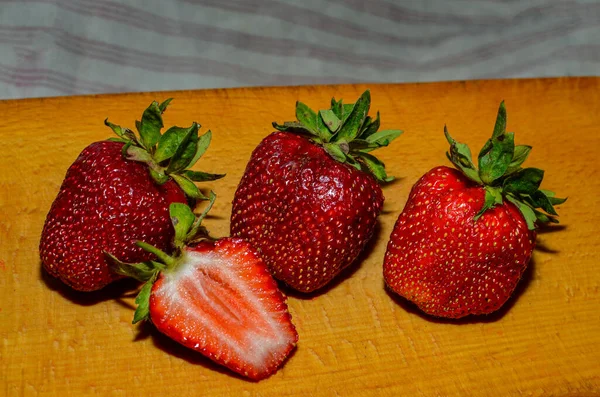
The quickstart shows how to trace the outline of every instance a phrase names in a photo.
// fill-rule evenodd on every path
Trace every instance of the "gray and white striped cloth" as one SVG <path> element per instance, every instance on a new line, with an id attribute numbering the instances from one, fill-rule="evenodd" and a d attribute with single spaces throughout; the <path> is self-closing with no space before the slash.
<path id="1" fill-rule="evenodd" d="M 359 0 L 0 0 L 0 99 L 96 93 L 150 91 L 245 86 L 377 82 L 397 82 L 494 78 L 599 75 L 600 65 L 600 2 L 580 0 L 433 0 L 421 1 Z"/>

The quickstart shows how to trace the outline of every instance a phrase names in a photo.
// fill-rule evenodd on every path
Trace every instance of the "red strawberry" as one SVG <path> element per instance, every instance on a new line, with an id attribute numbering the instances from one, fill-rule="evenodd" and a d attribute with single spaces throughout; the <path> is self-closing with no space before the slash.
<path id="1" fill-rule="evenodd" d="M 102 251 L 108 251 L 125 261 L 141 261 L 150 259 L 151 255 L 135 245 L 135 241 L 141 239 L 168 251 L 174 234 L 168 212 L 169 205 L 174 202 L 186 203 L 186 194 L 193 199 L 204 198 L 192 180 L 210 180 L 221 176 L 184 170 L 195 163 L 206 149 L 211 138 L 210 131 L 198 139 L 198 124 L 194 123 L 188 128 L 172 127 L 161 136 L 162 114 L 169 102 L 160 105 L 155 102 L 144 112 L 141 122 L 137 123 L 140 134 L 139 138 L 131 131 L 105 121 L 118 135 L 118 139 L 93 143 L 85 148 L 68 170 L 58 194 L 47 216 L 40 242 L 40 255 L 45 269 L 51 274 L 77 290 L 86 291 L 98 290 L 120 277 L 110 271 Z"/>
<path id="2" fill-rule="evenodd" d="M 250 244 L 242 239 L 226 238 L 215 241 L 207 241 L 205 231 L 199 230 L 203 241 L 193 246 L 177 244 L 179 248 L 176 257 L 171 257 L 144 243 L 138 243 L 163 260 L 164 265 L 154 262 L 127 264 L 115 260 L 116 270 L 124 274 L 135 276 L 142 280 L 149 280 L 142 289 L 136 301 L 139 305 L 133 322 L 150 319 L 158 330 L 179 343 L 200 353 L 235 372 L 254 380 L 260 380 L 273 374 L 288 356 L 296 344 L 298 336 L 288 311 L 285 297 L 278 289 L 265 264 Z M 198 226 L 207 211 L 197 221 L 187 205 L 172 204 L 171 213 L 179 238 L 188 241 L 196 238 L 192 221 Z M 184 237 L 191 226 L 192 231 Z"/>
<path id="3" fill-rule="evenodd" d="M 345 105 L 332 99 L 331 109 L 321 111 L 317 114 L 302 103 L 297 103 L 296 114 L 299 122 L 289 122 L 273 126 L 282 132 L 275 132 L 265 138 L 254 151 L 235 194 L 231 219 L 231 235 L 247 239 L 258 249 L 274 276 L 298 291 L 311 292 L 326 285 L 343 269 L 353 262 L 372 236 L 384 199 L 378 182 L 390 181 L 383 164 L 368 152 L 382 146 L 386 146 L 402 132 L 395 130 L 377 131 L 380 123 L 378 114 L 375 120 L 367 116 L 370 105 L 370 94 L 367 90 L 355 104 Z"/>
<path id="4" fill-rule="evenodd" d="M 458 170 L 442 166 L 429 171 L 413 186 L 406 205 L 395 226 L 388 244 L 383 267 L 385 282 L 391 290 L 413 302 L 426 313 L 439 317 L 458 318 L 471 314 L 487 314 L 498 310 L 510 297 L 528 264 L 535 244 L 537 222 L 557 222 L 554 206 L 566 200 L 556 198 L 552 192 L 539 189 L 544 171 L 534 168 L 520 168 L 532 147 L 521 145 L 514 147 L 514 133 L 506 133 L 506 111 L 502 102 L 493 135 L 479 154 L 479 170 L 474 167 L 469 148 L 451 138 L 446 130 L 446 136 L 451 146 L 448 156 Z"/>

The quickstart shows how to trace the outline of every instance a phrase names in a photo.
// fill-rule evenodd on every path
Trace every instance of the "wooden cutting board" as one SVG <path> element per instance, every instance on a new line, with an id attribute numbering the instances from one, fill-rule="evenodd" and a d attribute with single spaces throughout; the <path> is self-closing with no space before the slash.
<path id="1" fill-rule="evenodd" d="M 76 293 L 42 272 L 37 246 L 44 220 L 69 165 L 87 144 L 110 137 L 112 132 L 102 124 L 104 119 L 132 127 L 150 101 L 175 97 L 165 116 L 165 124 L 189 125 L 194 119 L 213 131 L 213 143 L 196 168 L 211 172 L 228 172 L 225 179 L 205 184 L 220 196 L 206 225 L 218 236 L 227 236 L 232 197 L 253 148 L 272 130 L 271 121 L 293 120 L 295 100 L 301 100 L 315 108 L 325 108 L 332 96 L 353 102 L 367 86 L 334 86 L 234 89 L 34 99 L 1 102 L 0 135 L 3 147 L 0 162 L 0 395 L 230 395 L 234 396 L 325 395 L 600 395 L 600 309 L 599 216 L 600 78 L 565 78 L 553 79 L 479 81 L 424 84 L 372 85 L 373 110 L 381 110 L 383 128 L 402 128 L 406 133 L 379 154 L 397 180 L 383 188 L 386 199 L 377 234 L 360 261 L 321 293 L 306 297 L 292 293 L 288 305 L 301 338 L 296 351 L 279 373 L 259 383 L 247 382 L 159 334 L 150 326 L 131 325 L 136 283 L 121 282 L 98 293 Z M 438 164 L 447 164 L 444 124 L 456 139 L 479 149 L 491 133 L 500 100 L 506 100 L 509 130 L 516 132 L 516 143 L 534 146 L 527 164 L 547 170 L 542 186 L 570 199 L 559 207 L 561 225 L 541 232 L 533 259 L 513 298 L 496 315 L 445 322 L 423 315 L 411 305 L 383 290 L 382 263 L 387 240 L 413 183 L 424 173 Z"/>

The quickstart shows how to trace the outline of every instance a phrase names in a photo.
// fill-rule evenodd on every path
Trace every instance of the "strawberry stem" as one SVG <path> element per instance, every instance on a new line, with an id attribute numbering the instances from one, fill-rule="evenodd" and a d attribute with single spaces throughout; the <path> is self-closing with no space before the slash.
<path id="1" fill-rule="evenodd" d="M 388 182 L 394 179 L 386 174 L 384 163 L 368 152 L 388 145 L 404 132 L 397 130 L 386 130 L 378 131 L 380 124 L 379 112 L 375 120 L 368 115 L 371 101 L 370 91 L 366 90 L 354 104 L 343 104 L 342 101 L 331 100 L 331 108 L 315 112 L 302 102 L 296 102 L 296 115 L 297 121 L 285 122 L 281 125 L 273 121 L 273 125 L 277 130 L 306 136 L 315 144 L 323 147 L 330 157 L 339 162 L 347 164 L 361 171 L 372 174 L 380 182 Z"/>
<path id="2" fill-rule="evenodd" d="M 185 204 L 179 203 L 172 203 L 169 209 L 171 221 L 175 230 L 173 245 L 175 246 L 176 256 L 171 256 L 150 244 L 142 241 L 136 241 L 136 245 L 155 255 L 161 262 L 151 260 L 139 263 L 124 263 L 109 253 L 104 252 L 108 259 L 112 270 L 116 273 L 134 278 L 146 282 L 140 291 L 135 301 L 138 306 L 135 311 L 133 323 L 149 319 L 149 302 L 152 286 L 161 271 L 173 271 L 177 265 L 186 260 L 181 258 L 185 256 L 184 246 L 200 239 L 210 239 L 209 233 L 201 223 L 214 203 L 216 196 L 211 190 L 209 198 L 209 203 L 203 212 L 198 217 L 193 213 L 192 209 Z"/>
<path id="3" fill-rule="evenodd" d="M 151 253 L 155 255 L 169 268 L 173 266 L 176 261 L 176 259 L 167 254 L 161 250 L 149 244 L 142 241 L 136 241 L 136 245 Z"/>
<path id="4" fill-rule="evenodd" d="M 444 133 L 450 145 L 450 150 L 446 153 L 448 158 L 467 178 L 484 187 L 485 191 L 485 199 L 484 204 L 473 220 L 477 221 L 487 210 L 503 203 L 505 199 L 514 204 L 524 217 L 529 229 L 534 230 L 537 223 L 558 223 L 557 216 L 554 205 L 563 203 L 567 199 L 555 198 L 553 192 L 539 189 L 545 172 L 536 168 L 522 168 L 521 166 L 528 156 L 532 146 L 522 145 L 515 146 L 513 132 L 506 132 L 506 125 L 507 117 L 504 102 L 501 102 L 492 136 L 485 144 L 478 155 L 478 168 L 474 164 L 469 147 L 465 144 L 458 142 L 451 137 L 445 126 Z"/>
<path id="5" fill-rule="evenodd" d="M 103 251 L 104 255 L 107 257 L 109 265 L 112 271 L 116 273 L 127 277 L 131 277 L 140 281 L 146 281 L 152 278 L 157 272 L 165 269 L 165 265 L 161 263 L 151 260 L 143 262 L 133 263 L 127 263 L 123 262 L 108 252 Z"/>
<path id="6" fill-rule="evenodd" d="M 163 126 L 162 114 L 172 99 L 168 99 L 159 105 L 155 100 L 144 112 L 140 121 L 136 121 L 137 135 L 131 130 L 114 124 L 105 119 L 105 125 L 111 128 L 118 137 L 110 140 L 124 143 L 123 156 L 129 160 L 142 162 L 147 164 L 151 176 L 156 183 L 161 185 L 172 179 L 179 185 L 188 197 L 199 200 L 209 199 L 203 195 L 194 182 L 206 180 L 215 180 L 223 177 L 223 174 L 215 174 L 203 173 L 189 170 L 207 150 L 212 138 L 210 130 L 199 137 L 200 124 L 193 122 L 191 126 L 186 128 L 174 126 L 161 133 Z"/>

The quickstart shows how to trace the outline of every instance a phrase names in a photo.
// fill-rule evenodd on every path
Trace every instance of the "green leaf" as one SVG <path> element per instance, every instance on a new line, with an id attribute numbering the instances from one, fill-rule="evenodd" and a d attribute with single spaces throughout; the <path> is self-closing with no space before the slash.
<path id="1" fill-rule="evenodd" d="M 505 105 L 503 100 L 500 104 L 494 129 L 492 136 L 492 139 L 501 137 L 506 134 L 507 115 Z"/>
<path id="2" fill-rule="evenodd" d="M 338 101 L 335 100 L 335 98 L 332 98 L 331 103 L 331 109 L 339 120 L 342 121 L 344 113 L 342 100 Z"/>
<path id="3" fill-rule="evenodd" d="M 203 212 L 199 215 L 197 219 L 197 223 L 201 223 L 207 215 L 213 206 L 216 199 L 216 195 L 214 191 L 211 191 L 209 195 L 209 202 Z"/>
<path id="4" fill-rule="evenodd" d="M 556 195 L 556 193 L 552 191 L 541 189 L 538 190 L 542 191 L 547 197 L 552 198 L 550 197 L 555 197 Z"/>
<path id="5" fill-rule="evenodd" d="M 524 168 L 510 175 L 503 183 L 503 187 L 506 192 L 514 193 L 518 195 L 521 194 L 532 194 L 537 191 L 543 179 L 544 171 L 536 168 Z"/>
<path id="6" fill-rule="evenodd" d="M 554 218 L 558 215 L 554 208 L 555 200 L 562 204 L 566 199 L 555 198 L 553 192 L 538 190 L 532 194 L 527 196 L 520 196 L 519 198 L 527 204 L 532 207 L 538 221 L 546 223 L 548 222 L 555 223 L 559 223 L 558 219 Z M 537 208 L 543 209 L 546 213 L 541 213 Z"/>
<path id="7" fill-rule="evenodd" d="M 160 131 L 163 126 L 163 122 L 159 105 L 155 100 L 143 113 L 141 121 L 138 125 L 138 129 L 143 146 L 150 150 L 158 141 L 161 135 Z"/>
<path id="8" fill-rule="evenodd" d="M 123 132 L 124 132 L 124 134 L 125 138 L 140 145 L 140 143 L 138 138 L 133 131 L 127 128 L 125 128 Z"/>
<path id="9" fill-rule="evenodd" d="M 515 146 L 513 158 L 509 165 L 508 170 L 504 173 L 507 175 L 512 173 L 520 169 L 520 167 L 524 162 L 527 158 L 532 148 L 532 146 L 522 145 Z"/>
<path id="10" fill-rule="evenodd" d="M 377 132 L 380 125 L 380 116 L 378 112 L 375 120 L 368 115 L 370 107 L 370 91 L 366 90 L 354 104 L 346 104 L 332 97 L 330 109 L 320 110 L 317 114 L 311 111 L 301 102 L 297 103 L 297 116 L 300 122 L 287 122 L 282 125 L 272 123 L 277 130 L 300 134 L 309 135 L 312 142 L 322 146 L 331 157 L 340 162 L 344 162 L 355 168 L 364 172 L 377 173 L 379 181 L 388 181 L 393 178 L 386 175 L 381 162 L 372 160 L 372 156 L 366 156 L 366 160 L 362 161 L 362 155 L 380 147 L 389 145 L 391 141 L 399 136 L 403 132 L 398 130 L 389 130 Z M 313 124 L 313 113 L 317 116 L 316 121 L 316 132 Z"/>
<path id="11" fill-rule="evenodd" d="M 502 190 L 499 188 L 491 187 L 487 186 L 485 189 L 485 199 L 483 207 L 480 210 L 475 216 L 474 219 L 476 221 L 488 210 L 494 207 L 494 206 L 502 204 L 503 201 L 502 196 Z"/>
<path id="12" fill-rule="evenodd" d="M 197 171 L 194 171 L 188 170 L 183 172 L 183 175 L 189 179 L 195 182 L 214 181 L 222 178 L 226 175 L 224 174 L 215 174 Z"/>
<path id="13" fill-rule="evenodd" d="M 131 140 L 134 144 L 135 143 L 139 144 L 139 142 L 133 131 L 127 128 L 123 128 L 108 121 L 108 117 L 104 122 L 106 126 L 110 127 L 116 135 L 117 135 L 122 139 L 118 141 L 126 142 Z"/>
<path id="14" fill-rule="evenodd" d="M 114 133 L 118 136 L 122 138 L 126 138 L 124 130 L 121 126 L 114 124 L 108 121 L 108 117 L 104 120 L 104 124 L 113 130 Z"/>
<path id="15" fill-rule="evenodd" d="M 549 214 L 556 216 L 558 215 L 554 208 L 552 204 L 546 195 L 538 190 L 529 195 L 529 197 L 525 200 L 534 208 L 541 208 Z"/>
<path id="16" fill-rule="evenodd" d="M 472 157 L 470 149 L 466 144 L 458 142 L 452 138 L 448 131 L 446 126 L 444 126 L 444 133 L 450 145 L 450 151 L 446 153 L 449 160 L 470 179 L 478 183 L 482 183 L 478 172 L 473 163 Z"/>
<path id="17" fill-rule="evenodd" d="M 156 261 L 148 261 L 144 262 L 129 264 L 128 265 L 130 269 L 128 273 L 119 273 L 121 274 L 129 276 L 141 281 L 146 281 L 151 278 L 154 273 L 158 270 L 162 270 L 166 268 L 164 264 Z"/>
<path id="18" fill-rule="evenodd" d="M 169 210 L 171 221 L 175 230 L 175 240 L 180 242 L 184 242 L 187 234 L 189 231 L 196 218 L 190 207 L 188 205 L 181 203 L 172 203 L 169 208 Z"/>
<path id="19" fill-rule="evenodd" d="M 135 303 L 138 305 L 135 311 L 133 321 L 132 323 L 135 324 L 141 321 L 150 319 L 149 302 L 153 284 L 156 279 L 158 272 L 156 272 L 151 279 L 148 280 L 142 287 L 135 300 Z"/>
<path id="20" fill-rule="evenodd" d="M 150 279 L 157 270 L 161 270 L 165 268 L 164 264 L 154 261 L 148 261 L 136 263 L 126 263 L 121 261 L 113 255 L 106 251 L 102 251 L 107 258 L 111 271 L 124 276 L 131 277 L 140 281 L 146 281 Z"/>
<path id="21" fill-rule="evenodd" d="M 370 91 L 366 90 L 357 101 L 354 105 L 351 113 L 350 113 L 340 129 L 337 134 L 336 140 L 344 140 L 349 142 L 357 137 L 366 118 L 370 107 Z"/>
<path id="22" fill-rule="evenodd" d="M 403 132 L 399 130 L 383 130 L 375 134 L 368 136 L 366 140 L 364 139 L 357 138 L 349 143 L 350 150 L 354 152 L 369 152 L 381 147 L 387 146 L 394 139 L 401 135 Z"/>
<path id="23" fill-rule="evenodd" d="M 325 125 L 331 133 L 336 133 L 340 127 L 341 125 L 341 121 L 332 110 L 320 110 L 319 114 L 321 118 Z"/>
<path id="24" fill-rule="evenodd" d="M 324 142 L 323 147 L 328 154 L 334 159 L 337 161 L 344 163 L 346 160 L 346 155 L 340 146 L 336 143 L 325 143 Z"/>
<path id="25" fill-rule="evenodd" d="M 359 137 L 365 139 L 377 132 L 380 126 L 380 114 L 378 110 L 376 119 L 374 121 L 371 117 L 367 117 L 364 124 L 363 125 L 362 129 L 362 133 L 359 134 Z"/>
<path id="26" fill-rule="evenodd" d="M 192 126 L 182 140 L 172 156 L 166 171 L 167 174 L 173 174 L 183 170 L 189 165 L 193 158 L 195 158 L 198 150 L 198 144 L 199 140 L 198 135 L 198 124 L 194 122 Z"/>
<path id="27" fill-rule="evenodd" d="M 372 143 L 377 143 L 380 147 L 387 146 L 395 139 L 401 135 L 404 132 L 400 130 L 381 130 L 366 137 L 366 141 Z"/>
<path id="28" fill-rule="evenodd" d="M 123 138 L 119 138 L 111 137 L 112 138 L 107 138 L 107 141 L 114 142 L 125 143 L 129 142 L 128 140 Z"/>
<path id="29" fill-rule="evenodd" d="M 273 121 L 272 126 L 279 131 L 286 132 L 296 133 L 298 134 L 307 135 L 311 137 L 319 137 L 318 133 L 308 128 L 299 122 L 285 122 L 281 125 Z"/>
<path id="30" fill-rule="evenodd" d="M 209 129 L 207 132 L 199 137 L 196 148 L 196 152 L 192 159 L 189 161 L 188 165 L 183 168 L 188 168 L 193 166 L 204 154 L 210 145 L 212 138 L 212 133 Z"/>
<path id="31" fill-rule="evenodd" d="M 171 158 L 186 136 L 195 126 L 193 123 L 189 128 L 185 128 L 174 126 L 168 129 L 160 138 L 158 142 L 158 146 L 156 151 L 154 154 L 154 158 L 157 163 L 164 161 Z"/>
<path id="32" fill-rule="evenodd" d="M 535 209 L 533 209 L 534 212 L 536 216 L 538 222 L 545 223 L 559 223 L 558 219 L 555 218 Z"/>
<path id="33" fill-rule="evenodd" d="M 317 117 L 318 117 L 316 113 L 305 104 L 299 101 L 296 104 L 296 117 L 299 122 L 305 126 L 308 130 L 312 131 L 314 135 L 318 135 Z"/>
<path id="34" fill-rule="evenodd" d="M 342 122 L 342 124 L 346 122 L 346 121 L 353 111 L 356 104 L 343 104 L 342 107 L 342 117 L 340 118 Z"/>
<path id="35" fill-rule="evenodd" d="M 205 200 L 207 199 L 198 188 L 193 181 L 184 176 L 176 174 L 169 174 L 181 188 L 187 196 L 196 199 Z"/>
<path id="36" fill-rule="evenodd" d="M 329 130 L 324 121 L 321 117 L 318 117 L 317 122 L 319 135 L 317 139 L 312 138 L 314 142 L 315 141 L 323 143 L 326 142 L 330 142 L 330 141 L 333 136 L 333 135 Z"/>
<path id="37" fill-rule="evenodd" d="M 149 172 L 153 180 L 159 185 L 161 185 L 165 183 L 170 179 L 169 176 L 160 171 L 156 171 L 152 169 L 149 169 Z"/>
<path id="38" fill-rule="evenodd" d="M 549 200 L 552 205 L 558 205 L 562 204 L 567 201 L 567 198 L 560 198 L 552 197 L 548 197 Z"/>
<path id="39" fill-rule="evenodd" d="M 154 164 L 154 160 L 147 150 L 138 146 L 131 145 L 126 148 L 126 158 L 129 160 L 143 162 L 148 163 L 150 167 Z M 157 167 L 152 167 L 155 168 Z"/>
<path id="40" fill-rule="evenodd" d="M 376 179 L 381 182 L 391 182 L 394 178 L 386 174 L 384 163 L 374 156 L 368 153 L 358 153 L 359 161 L 363 162 Z"/>
<path id="41" fill-rule="evenodd" d="M 168 98 L 159 105 L 159 110 L 160 108 L 161 113 L 164 113 L 170 103 L 173 99 L 174 98 Z"/>
<path id="42" fill-rule="evenodd" d="M 330 141 L 334 134 L 330 131 L 323 118 L 319 115 L 317 118 L 317 123 L 318 133 L 319 135 L 317 141 L 321 143 L 328 142 Z"/>
<path id="43" fill-rule="evenodd" d="M 381 147 L 380 145 L 374 142 L 368 142 L 367 140 L 359 139 L 354 139 L 353 141 L 349 143 L 350 151 L 351 152 L 356 152 L 358 151 L 363 152 L 369 152 Z"/>
<path id="44" fill-rule="evenodd" d="M 273 126 L 279 130 L 308 135 L 312 137 L 317 137 L 320 142 L 328 142 L 332 135 L 324 120 L 316 113 L 306 105 L 303 103 L 298 101 L 296 104 L 296 115 L 298 122 L 285 122 L 283 126 L 273 123 Z"/>
<path id="45" fill-rule="evenodd" d="M 557 198 L 555 193 L 551 191 L 547 190 L 539 189 L 542 193 L 544 193 L 551 203 L 553 205 L 558 205 L 563 203 L 568 199 L 566 198 Z"/>
<path id="46" fill-rule="evenodd" d="M 346 159 L 346 164 L 347 164 L 360 171 L 366 171 L 363 169 L 363 165 L 360 162 L 356 161 L 353 155 L 348 155 Z"/>
<path id="47" fill-rule="evenodd" d="M 504 101 L 502 101 L 499 107 L 498 113 L 492 136 L 486 143 L 479 154 L 479 176 L 484 184 L 490 185 L 503 176 L 507 171 L 513 159 L 515 151 L 514 138 L 514 133 L 506 133 L 506 121 L 507 119 Z"/>
<path id="48" fill-rule="evenodd" d="M 121 153 L 124 158 L 127 158 L 128 156 L 128 152 L 129 148 L 135 143 L 132 141 L 127 141 L 123 146 L 121 149 Z"/>
<path id="49" fill-rule="evenodd" d="M 488 141 L 479 155 L 479 176 L 485 184 L 490 185 L 505 174 L 513 158 L 514 152 L 514 133 L 508 133 L 500 136 L 494 136 Z"/>
<path id="50" fill-rule="evenodd" d="M 185 241 L 188 242 L 193 241 L 199 237 L 208 237 L 208 232 L 201 225 L 206 216 L 213 206 L 216 199 L 216 194 L 212 191 L 211 191 L 208 199 L 209 201 L 203 212 L 196 218 L 187 236 Z"/>
<path id="51" fill-rule="evenodd" d="M 511 195 L 506 195 L 507 200 L 514 204 L 519 210 L 523 216 L 525 220 L 529 230 L 535 230 L 535 224 L 537 217 L 533 209 L 528 205 L 519 201 Z"/>

